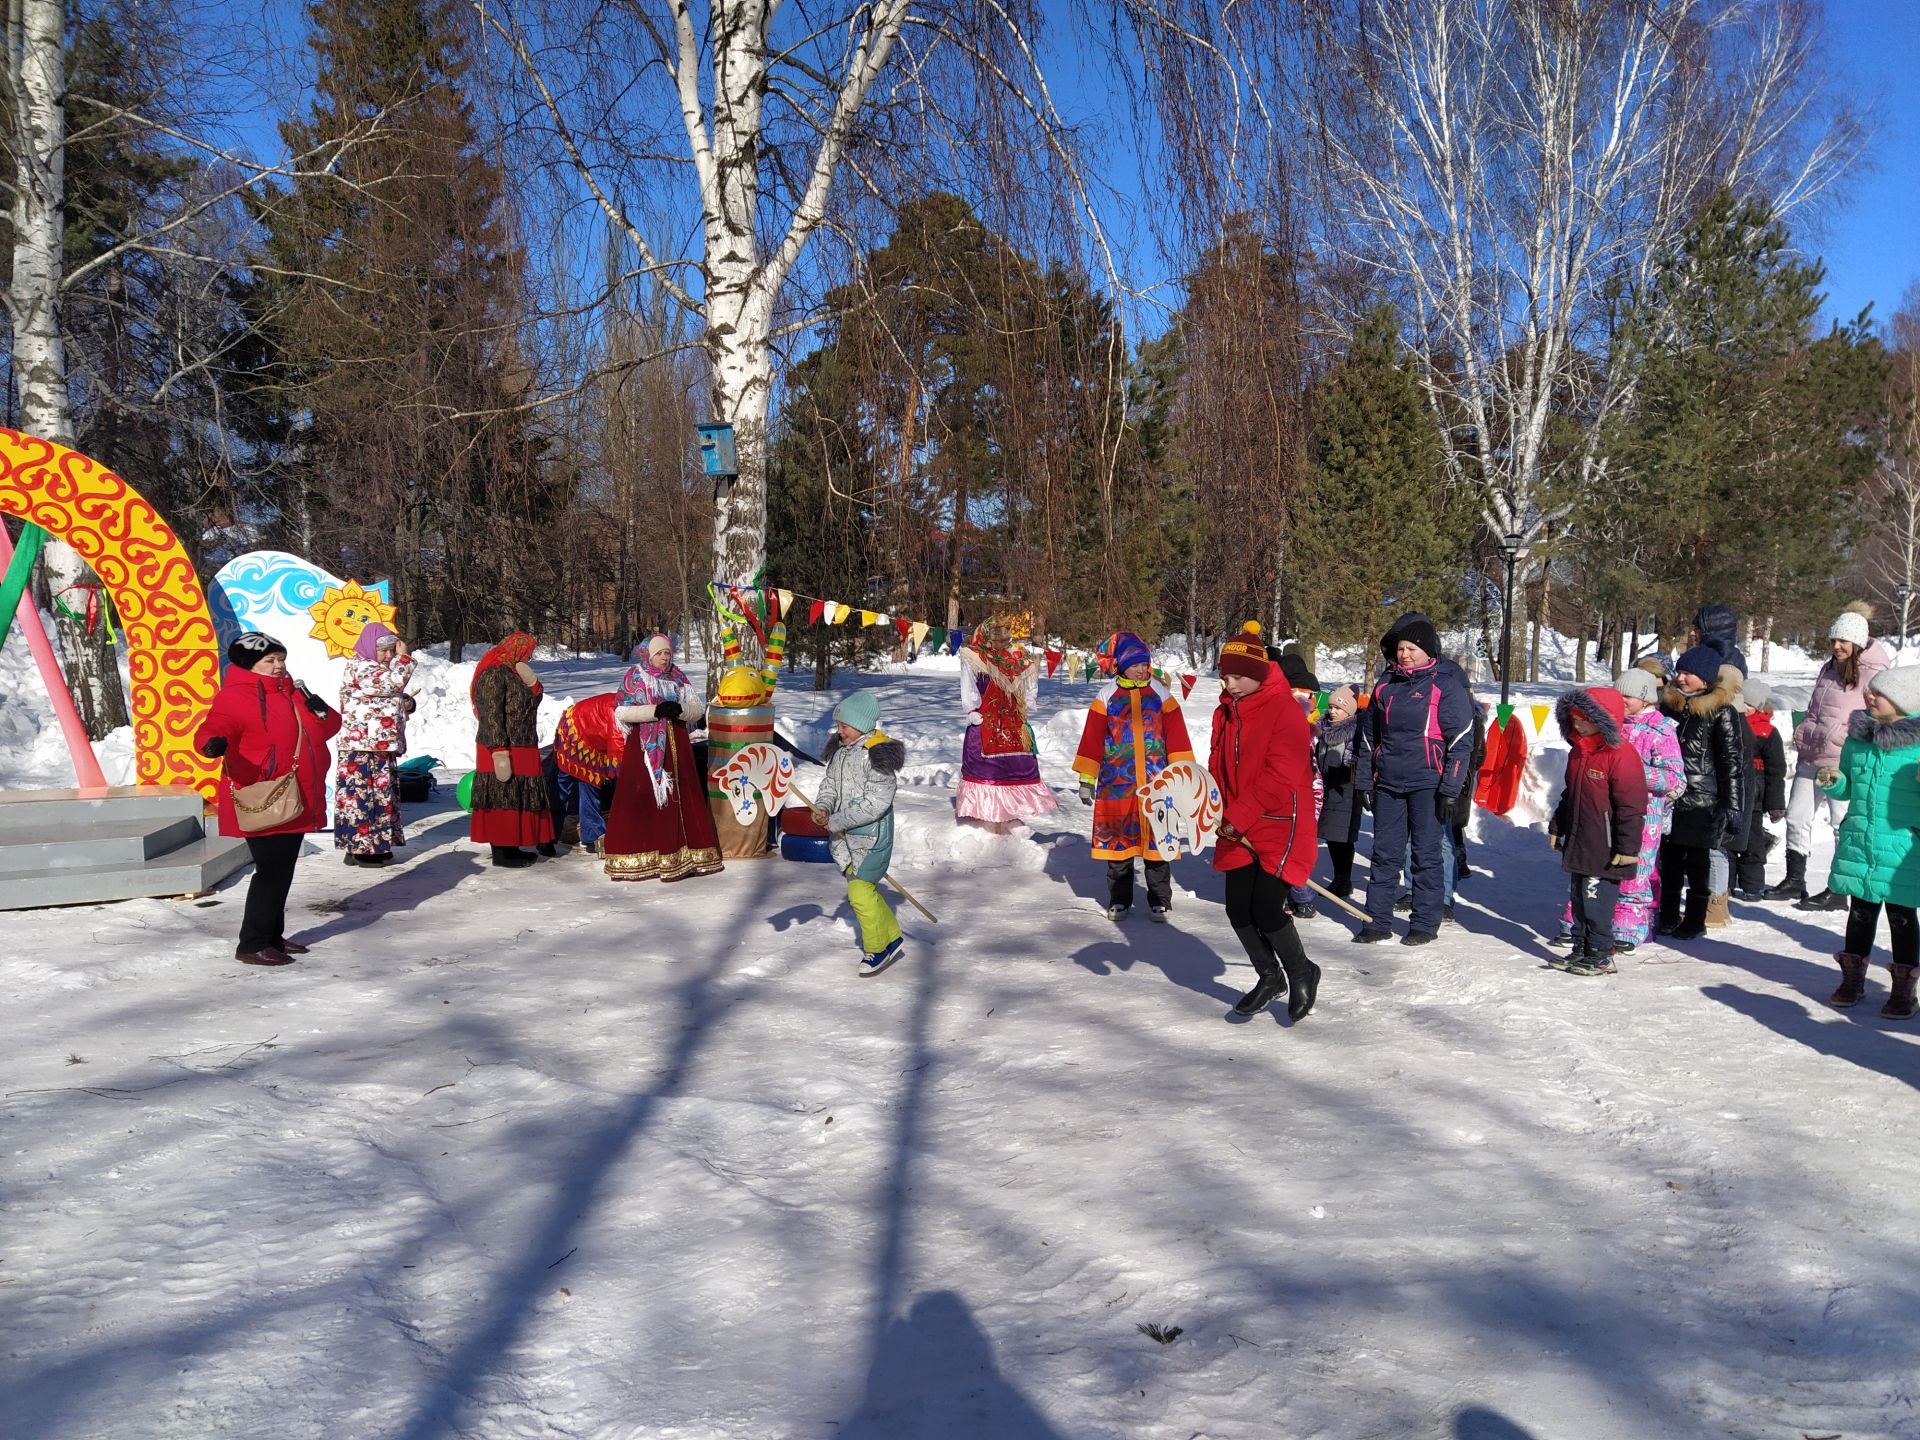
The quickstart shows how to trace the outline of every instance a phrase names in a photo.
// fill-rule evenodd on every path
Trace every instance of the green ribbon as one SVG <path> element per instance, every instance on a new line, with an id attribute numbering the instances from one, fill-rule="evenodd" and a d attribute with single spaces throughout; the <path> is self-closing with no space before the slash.
<path id="1" fill-rule="evenodd" d="M 29 523 L 24 526 L 4 578 L 0 583 L 0 645 L 7 638 L 21 600 L 30 582 L 32 569 L 38 558 L 46 537 L 46 532 L 36 524 Z"/>

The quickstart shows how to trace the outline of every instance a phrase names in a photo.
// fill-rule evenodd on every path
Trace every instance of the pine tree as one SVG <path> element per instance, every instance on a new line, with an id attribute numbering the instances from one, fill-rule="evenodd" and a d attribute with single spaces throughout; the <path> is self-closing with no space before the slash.
<path id="1" fill-rule="evenodd" d="M 1380 305 L 1359 324 L 1348 352 L 1310 391 L 1308 488 L 1292 538 L 1289 593 L 1297 628 L 1304 641 L 1371 647 L 1397 612 L 1422 609 L 1443 624 L 1462 603 L 1461 584 L 1474 528 L 1471 505 L 1445 493 L 1438 435 L 1400 344 L 1393 308 Z"/>

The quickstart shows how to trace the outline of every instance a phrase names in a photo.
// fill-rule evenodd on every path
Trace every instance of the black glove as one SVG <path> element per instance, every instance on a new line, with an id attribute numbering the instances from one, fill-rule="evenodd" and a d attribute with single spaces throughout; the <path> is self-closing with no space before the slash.
<path id="1" fill-rule="evenodd" d="M 673 700 L 665 700 L 657 703 L 655 707 L 655 718 L 659 720 L 672 721 L 681 720 L 683 713 L 683 708 L 680 702 Z"/>
<path id="2" fill-rule="evenodd" d="M 210 758 L 219 758 L 226 753 L 229 743 L 227 738 L 223 736 L 213 736 L 206 740 L 201 747 L 201 753 Z"/>
<path id="3" fill-rule="evenodd" d="M 309 693 L 305 696 L 306 707 L 315 717 L 324 717 L 328 712 L 328 707 L 323 699 L 317 695 Z"/>
<path id="4" fill-rule="evenodd" d="M 1362 811 L 1371 812 L 1374 808 L 1374 793 L 1370 790 L 1356 791 L 1356 800 Z"/>
<path id="5" fill-rule="evenodd" d="M 1436 792 L 1435 814 L 1442 825 L 1450 827 L 1455 823 L 1455 814 L 1457 803 L 1457 797 Z"/>

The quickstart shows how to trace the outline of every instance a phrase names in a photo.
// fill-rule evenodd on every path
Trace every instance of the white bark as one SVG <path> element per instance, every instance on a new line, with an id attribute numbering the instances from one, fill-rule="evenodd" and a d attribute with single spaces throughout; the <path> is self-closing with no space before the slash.
<path id="1" fill-rule="evenodd" d="M 63 278 L 65 118 L 62 103 L 64 91 L 64 10 L 62 0 L 11 0 L 7 38 L 6 79 L 12 100 L 13 133 L 7 138 L 16 164 L 11 213 L 14 235 L 12 279 L 6 306 L 12 320 L 13 360 L 23 431 L 69 446 L 74 438 L 61 317 Z M 105 647 L 88 641 L 83 623 L 60 618 L 56 630 L 67 683 L 90 735 L 97 739 L 129 721 L 116 667 L 108 662 Z M 48 593 L 55 595 L 92 578 L 85 561 L 65 542 L 51 538 L 42 553 Z"/>

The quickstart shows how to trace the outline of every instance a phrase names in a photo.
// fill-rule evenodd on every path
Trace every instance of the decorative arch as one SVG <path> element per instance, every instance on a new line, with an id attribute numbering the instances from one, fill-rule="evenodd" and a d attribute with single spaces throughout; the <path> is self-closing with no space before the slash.
<path id="1" fill-rule="evenodd" d="M 219 656 L 206 593 L 184 548 L 153 506 L 114 472 L 69 447 L 0 427 L 0 512 L 34 523 L 68 544 L 89 563 L 109 593 L 127 637 L 138 783 L 149 785 L 186 785 L 214 797 L 217 766 L 193 749 L 193 735 L 220 688 Z"/>

